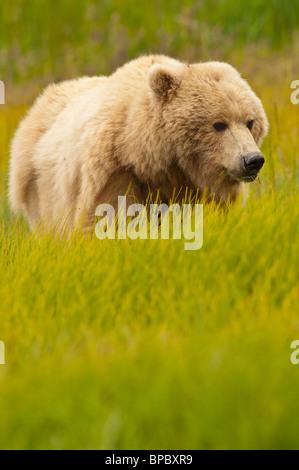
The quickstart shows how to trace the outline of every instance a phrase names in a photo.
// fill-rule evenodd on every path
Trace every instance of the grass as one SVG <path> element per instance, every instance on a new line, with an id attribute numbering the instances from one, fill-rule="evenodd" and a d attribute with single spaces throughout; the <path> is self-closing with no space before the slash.
<path id="1" fill-rule="evenodd" d="M 143 12 L 140 5 L 117 2 L 117 12 L 110 2 L 102 2 L 102 23 L 91 13 L 93 2 L 78 1 L 76 8 L 71 9 L 68 0 L 48 3 L 48 14 L 33 0 L 26 11 L 24 1 L 1 2 L 1 47 L 10 55 L 17 41 L 10 26 L 18 23 L 24 57 L 32 57 L 32 67 L 24 67 L 23 61 L 6 62 L 10 101 L 0 108 L 0 300 L 0 338 L 6 347 L 6 366 L 0 366 L 0 449 L 7 449 L 291 449 L 298 449 L 299 369 L 290 362 L 292 341 L 299 338 L 298 302 L 299 298 L 299 198 L 298 194 L 299 108 L 290 103 L 290 83 L 299 76 L 294 53 L 296 42 L 285 47 L 297 28 L 296 1 L 287 7 L 281 2 L 269 2 L 253 25 L 252 20 L 260 9 L 262 2 L 253 0 L 247 15 L 235 1 L 216 2 L 219 9 L 208 12 L 207 2 L 184 2 L 180 9 L 175 1 L 167 9 L 162 1 L 157 18 L 152 13 L 158 4 L 149 2 L 143 33 L 131 39 Z M 225 215 L 212 205 L 204 207 L 204 244 L 200 251 L 184 252 L 184 241 L 85 240 L 74 236 L 69 244 L 46 236 L 35 238 L 23 220 L 16 221 L 9 210 L 5 193 L 10 139 L 27 106 L 28 76 L 32 95 L 36 83 L 50 80 L 52 76 L 86 72 L 99 46 L 109 56 L 113 45 L 119 48 L 118 33 L 123 23 L 126 33 L 125 58 L 152 47 L 167 33 L 172 39 L 164 44 L 165 53 L 171 54 L 173 44 L 179 43 L 179 54 L 188 56 L 195 53 L 197 42 L 194 24 L 188 41 L 188 24 L 182 22 L 189 10 L 189 18 L 216 27 L 219 20 L 231 58 L 263 100 L 271 126 L 262 149 L 267 161 L 259 181 L 251 184 L 250 197 L 245 207 L 236 205 Z M 96 23 L 101 34 L 106 35 L 112 16 L 117 25 L 106 42 L 90 48 L 84 46 Z M 64 72 L 62 58 L 55 56 L 63 43 L 75 55 L 80 50 L 84 52 L 82 64 L 66 59 Z M 104 58 L 98 59 L 106 71 L 123 58 L 121 54 L 104 64 Z M 217 46 L 206 38 L 206 54 Z M 81 24 L 79 20 L 88 11 L 91 18 Z M 221 57 L 224 50 L 215 48 L 215 56 Z M 53 17 L 60 8 L 55 30 Z M 25 22 L 26 17 L 34 19 L 31 27 Z M 240 31 L 247 25 L 249 30 L 239 37 Z M 182 19 L 176 32 L 176 18 Z M 274 37 L 268 37 L 274 23 Z M 163 19 L 162 29 L 156 18 Z M 282 61 L 280 51 L 286 50 Z M 231 46 L 239 36 L 236 47 Z"/>

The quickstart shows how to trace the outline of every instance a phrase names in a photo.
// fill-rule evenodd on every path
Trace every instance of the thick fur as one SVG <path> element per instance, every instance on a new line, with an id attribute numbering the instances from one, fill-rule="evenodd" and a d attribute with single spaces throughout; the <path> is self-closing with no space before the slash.
<path id="1" fill-rule="evenodd" d="M 126 64 L 109 77 L 87 77 L 50 86 L 42 94 L 19 126 L 12 143 L 11 150 L 9 197 L 11 205 L 15 212 L 24 211 L 32 227 L 38 227 L 44 218 L 51 225 L 60 217 L 72 226 L 82 220 L 87 230 L 93 225 L 96 205 L 109 202 L 116 206 L 118 196 L 128 194 L 142 202 L 146 201 L 149 191 L 159 192 L 163 201 L 168 202 L 174 191 L 183 194 L 186 188 L 208 192 L 209 197 L 219 202 L 232 201 L 241 193 L 244 185 L 237 177 L 241 170 L 241 156 L 256 151 L 267 131 L 268 123 L 261 103 L 249 86 L 234 68 L 225 63 L 213 62 L 188 65 L 164 56 L 142 56 Z M 217 132 L 212 125 L 220 121 L 226 122 L 229 128 L 223 132 Z M 249 120 L 255 120 L 251 131 L 246 127 Z"/>

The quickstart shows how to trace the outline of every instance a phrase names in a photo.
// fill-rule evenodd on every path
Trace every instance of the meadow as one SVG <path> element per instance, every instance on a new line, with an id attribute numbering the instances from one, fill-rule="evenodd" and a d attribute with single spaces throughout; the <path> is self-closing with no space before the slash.
<path id="1" fill-rule="evenodd" d="M 299 338 L 299 192 L 299 106 L 291 103 L 291 82 L 299 78 L 299 1 L 288 2 L 252 0 L 246 7 L 236 0 L 152 2 L 110 1 L 31 0 L 3 0 L 0 6 L 0 78 L 6 85 L 6 104 L 0 106 L 0 338 L 5 344 L 6 364 L 0 366 L 0 449 L 299 449 L 299 366 L 291 363 L 291 342 Z M 10 140 L 19 122 L 37 94 L 47 83 L 86 74 L 110 73 L 117 66 L 139 54 L 154 51 L 193 61 L 213 59 L 228 61 L 239 69 L 262 100 L 270 123 L 270 130 L 262 148 L 266 163 L 258 180 L 250 185 L 250 195 L 245 207 L 237 203 L 225 213 L 213 205 L 204 205 L 204 244 L 200 251 L 184 251 L 184 240 L 87 240 L 73 234 L 70 243 L 47 235 L 37 237 L 30 232 L 24 219 L 18 219 L 10 212 L 6 195 Z"/>

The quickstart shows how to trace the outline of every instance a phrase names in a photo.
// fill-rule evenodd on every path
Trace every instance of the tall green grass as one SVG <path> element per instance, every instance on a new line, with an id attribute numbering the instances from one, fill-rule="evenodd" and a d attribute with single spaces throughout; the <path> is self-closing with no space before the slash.
<path id="1" fill-rule="evenodd" d="M 0 365 L 0 449 L 141 449 L 298 448 L 298 406 L 299 368 L 291 363 L 291 342 L 299 337 L 298 303 L 299 299 L 299 254 L 298 250 L 299 204 L 298 189 L 299 107 L 290 103 L 290 82 L 299 77 L 297 58 L 298 1 L 286 2 L 254 0 L 247 6 L 235 1 L 193 2 L 107 2 L 34 1 L 13 1 L 0 4 L 0 78 L 9 85 L 7 105 L 0 108 L 0 337 L 6 347 L 6 366 Z M 235 205 L 225 214 L 212 205 L 204 207 L 204 244 L 200 251 L 186 252 L 183 240 L 89 241 L 74 235 L 68 243 L 47 235 L 38 237 L 30 233 L 24 220 L 16 220 L 9 210 L 6 194 L 10 139 L 28 104 L 27 92 L 35 83 L 38 89 L 46 81 L 84 73 L 107 72 L 126 59 L 148 50 L 195 59 L 226 57 L 239 68 L 262 99 L 270 122 L 270 133 L 262 147 L 266 162 L 259 180 L 252 184 L 247 206 Z"/>
<path id="2" fill-rule="evenodd" d="M 298 396 L 299 377 L 296 367 L 290 363 L 290 343 L 299 336 L 298 307 L 298 254 L 299 198 L 294 186 L 285 182 L 279 193 L 268 189 L 258 198 L 252 195 L 246 207 L 235 207 L 225 215 L 205 206 L 204 245 L 199 252 L 186 252 L 182 241 L 108 241 L 73 239 L 69 245 L 45 236 L 38 240 L 21 226 L 8 231 L 2 226 L 0 237 L 1 255 L 1 339 L 5 342 L 7 364 L 0 369 L 1 430 L 0 448 L 103 448 L 107 449 L 150 448 L 298 448 Z"/>

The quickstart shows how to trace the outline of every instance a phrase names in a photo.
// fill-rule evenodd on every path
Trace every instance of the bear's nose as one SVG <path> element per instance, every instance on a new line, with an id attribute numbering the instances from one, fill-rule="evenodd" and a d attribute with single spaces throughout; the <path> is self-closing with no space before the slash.
<path id="1" fill-rule="evenodd" d="M 252 152 L 254 153 L 250 153 L 243 157 L 243 163 L 245 168 L 247 172 L 251 173 L 255 173 L 259 171 L 262 167 L 263 166 L 265 161 L 263 155 L 259 152 Z"/>

